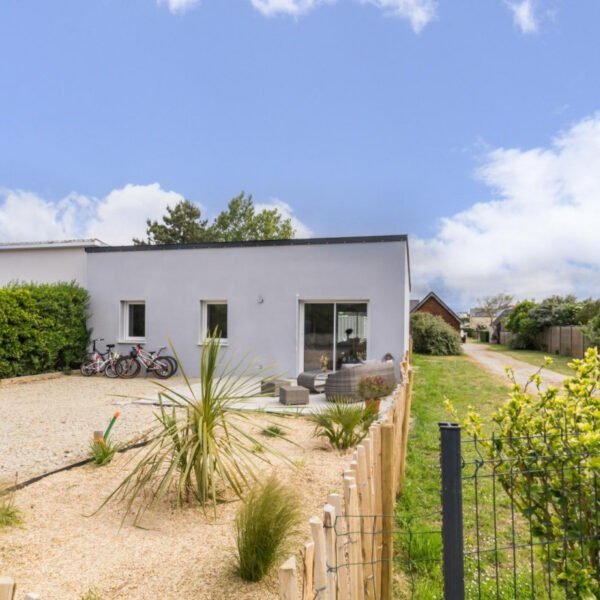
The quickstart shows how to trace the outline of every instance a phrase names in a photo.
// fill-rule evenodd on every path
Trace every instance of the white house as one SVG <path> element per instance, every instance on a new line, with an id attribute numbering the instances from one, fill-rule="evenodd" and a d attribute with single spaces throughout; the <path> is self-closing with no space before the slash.
<path id="1" fill-rule="evenodd" d="M 408 242 L 406 235 L 309 239 L 157 246 L 106 246 L 96 240 L 12 246 L 5 245 L 0 253 L 1 283 L 13 280 L 54 281 L 78 281 L 89 290 L 92 334 L 114 343 L 121 352 L 127 352 L 133 344 L 142 343 L 151 350 L 171 341 L 188 373 L 197 374 L 203 341 L 217 328 L 228 353 L 248 353 L 291 377 L 308 370 L 318 370 L 325 358 L 330 369 L 336 370 L 345 362 L 380 359 L 389 352 L 399 361 L 408 347 L 410 276 Z"/>
<path id="2" fill-rule="evenodd" d="M 0 287 L 16 281 L 53 283 L 61 281 L 75 281 L 85 287 L 87 260 L 84 248 L 105 245 L 100 240 L 94 239 L 49 242 L 8 243 L 0 244 Z"/>

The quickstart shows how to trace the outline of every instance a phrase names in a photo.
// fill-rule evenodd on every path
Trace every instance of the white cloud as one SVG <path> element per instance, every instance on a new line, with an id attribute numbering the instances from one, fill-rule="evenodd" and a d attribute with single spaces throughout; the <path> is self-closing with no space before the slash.
<path id="1" fill-rule="evenodd" d="M 383 10 L 385 14 L 396 17 L 407 19 L 410 23 L 415 33 L 419 33 L 429 22 L 436 18 L 437 14 L 437 4 L 436 0 L 361 0 L 361 2 L 371 4 Z"/>
<path id="2" fill-rule="evenodd" d="M 488 153 L 476 176 L 493 192 L 494 198 L 486 202 L 477 203 L 467 210 L 442 220 L 439 232 L 433 240 L 412 240 L 413 272 L 416 293 L 423 293 L 439 283 L 450 294 L 463 303 L 470 302 L 479 297 L 503 291 L 523 297 L 541 298 L 556 293 L 600 296 L 600 113 L 576 124 L 556 138 L 550 147 L 527 150 L 499 148 Z"/>
<path id="3" fill-rule="evenodd" d="M 387 15 L 408 20 L 417 34 L 432 20 L 437 17 L 437 0 L 354 0 L 363 4 L 370 4 L 381 10 Z M 321 5 L 334 3 L 338 0 L 249 0 L 253 7 L 264 16 L 269 17 L 280 15 L 286 15 L 297 17 L 307 13 Z M 166 5 L 170 11 L 175 14 L 183 13 L 199 4 L 201 0 L 157 0 L 159 5 Z"/>
<path id="4" fill-rule="evenodd" d="M 512 12 L 515 25 L 525 34 L 536 33 L 538 30 L 538 20 L 535 13 L 533 0 L 506 1 L 507 5 Z"/>
<path id="5" fill-rule="evenodd" d="M 162 189 L 158 183 L 147 185 L 127 185 L 123 188 L 115 190 L 102 199 L 98 199 L 72 194 L 57 202 L 50 202 L 33 193 L 19 190 L 0 190 L 0 242 L 11 242 L 61 240 L 79 238 L 96 237 L 107 243 L 114 244 L 130 244 L 133 237 L 144 237 L 146 229 L 146 218 L 160 219 L 168 206 L 173 206 L 184 197 L 180 194 Z"/>
<path id="6" fill-rule="evenodd" d="M 286 14 L 296 16 L 306 13 L 321 4 L 332 2 L 334 0 L 250 0 L 253 7 L 265 16 L 274 16 L 278 14 Z"/>
<path id="7" fill-rule="evenodd" d="M 166 210 L 185 198 L 179 193 L 162 189 L 158 182 L 147 185 L 129 185 L 112 191 L 102 199 L 91 198 L 73 193 L 57 202 L 48 201 L 31 192 L 18 190 L 0 190 L 0 242 L 46 241 L 85 238 L 97 238 L 112 245 L 131 244 L 133 238 L 145 238 L 147 219 L 160 221 Z M 277 208 L 284 217 L 291 219 L 297 237 L 311 237 L 312 231 L 297 217 L 289 204 L 277 199 L 273 199 L 268 202 L 254 204 L 258 211 Z"/>
<path id="8" fill-rule="evenodd" d="M 157 0 L 159 5 L 166 4 L 169 10 L 174 14 L 181 14 L 194 7 L 199 4 L 200 0 Z"/>
<path id="9" fill-rule="evenodd" d="M 291 206 L 285 202 L 278 199 L 273 199 L 267 203 L 258 203 L 254 205 L 258 213 L 264 210 L 271 210 L 275 208 L 278 210 L 285 219 L 291 219 L 291 222 L 294 229 L 296 238 L 307 238 L 312 237 L 313 233 L 311 229 L 300 220 L 295 214 Z"/>

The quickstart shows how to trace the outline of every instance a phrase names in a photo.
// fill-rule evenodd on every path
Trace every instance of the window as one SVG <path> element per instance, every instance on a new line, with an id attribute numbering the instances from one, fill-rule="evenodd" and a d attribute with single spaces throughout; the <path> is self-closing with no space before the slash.
<path id="1" fill-rule="evenodd" d="M 216 337 L 219 337 L 223 342 L 227 342 L 228 336 L 228 307 L 226 301 L 206 301 L 202 303 L 202 338 L 203 340 L 213 336 L 216 331 Z"/>
<path id="2" fill-rule="evenodd" d="M 145 338 L 145 302 L 141 301 L 122 301 L 122 339 L 125 341 L 143 341 Z"/>

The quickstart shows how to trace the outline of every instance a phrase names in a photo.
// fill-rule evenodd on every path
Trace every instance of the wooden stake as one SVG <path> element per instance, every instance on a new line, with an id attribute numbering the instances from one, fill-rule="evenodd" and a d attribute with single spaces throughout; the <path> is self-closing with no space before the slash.
<path id="1" fill-rule="evenodd" d="M 312 517 L 309 521 L 311 531 L 314 544 L 314 566 L 314 585 L 315 597 L 321 600 L 326 600 L 328 597 L 327 588 L 328 590 L 326 559 L 325 540 L 322 520 L 318 517 Z"/>
<path id="2" fill-rule="evenodd" d="M 394 504 L 395 496 L 393 484 L 393 441 L 393 427 L 384 424 L 381 429 L 382 469 L 382 499 L 383 521 L 381 595 L 381 600 L 392 600 L 393 566 L 393 540 L 394 518 Z"/>
<path id="3" fill-rule="evenodd" d="M 337 519 L 335 527 L 338 574 L 337 580 L 338 586 L 338 600 L 351 600 L 349 581 L 349 570 L 348 566 L 349 560 L 347 552 L 347 540 L 346 533 L 348 530 L 345 515 L 343 499 L 340 494 L 330 494 L 327 502 L 335 508 Z"/>
<path id="4" fill-rule="evenodd" d="M 336 514 L 335 507 L 330 504 L 326 504 L 324 508 L 324 515 L 323 522 L 325 538 L 325 549 L 327 572 L 327 588 L 329 599 L 334 600 L 337 598 L 337 553 L 335 528 L 336 518 Z"/>
<path id="5" fill-rule="evenodd" d="M 372 497 L 370 491 L 370 483 L 367 475 L 368 470 L 365 447 L 362 445 L 357 446 L 358 469 L 357 488 L 358 492 L 359 508 L 361 516 L 361 534 L 362 555 L 364 566 L 364 578 L 365 598 L 371 599 L 375 598 L 374 591 L 376 588 L 374 584 L 373 555 L 374 540 L 373 535 L 373 520 Z"/>
<path id="6" fill-rule="evenodd" d="M 403 491 L 406 469 L 406 465 L 408 445 L 409 430 L 411 410 L 413 378 L 414 371 L 412 367 L 408 370 L 408 382 L 406 392 L 405 405 L 403 418 L 402 437 L 402 442 L 401 465 L 399 473 L 400 480 L 398 487 L 398 495 L 401 495 Z"/>
<path id="7" fill-rule="evenodd" d="M 304 545 L 302 554 L 303 562 L 303 577 L 302 596 L 302 600 L 314 600 L 314 542 L 309 542 Z"/>
<path id="8" fill-rule="evenodd" d="M 350 574 L 350 590 L 352 600 L 364 600 L 364 583 L 361 542 L 360 527 L 360 520 L 358 504 L 358 496 L 355 479 L 344 477 L 344 492 L 348 530 L 349 558 L 350 564 L 349 568 Z"/>
<path id="9" fill-rule="evenodd" d="M 10 577 L 0 577 L 0 600 L 13 600 L 16 590 L 16 585 L 14 579 Z"/>
<path id="10" fill-rule="evenodd" d="M 280 600 L 297 600 L 298 596 L 298 593 L 296 577 L 296 559 L 292 556 L 279 568 L 279 594 Z"/>

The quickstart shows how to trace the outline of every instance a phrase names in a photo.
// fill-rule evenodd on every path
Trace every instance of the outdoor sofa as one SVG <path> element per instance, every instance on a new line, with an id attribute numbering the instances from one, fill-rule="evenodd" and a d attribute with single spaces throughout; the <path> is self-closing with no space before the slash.
<path id="1" fill-rule="evenodd" d="M 390 362 L 381 362 L 360 364 L 349 368 L 344 368 L 334 373 L 329 374 L 326 381 L 324 390 L 327 401 L 334 401 L 342 397 L 348 402 L 360 402 L 362 399 L 358 391 L 358 386 L 360 379 L 366 376 L 381 376 L 387 384 L 395 388 L 398 382 L 396 375 L 394 363 Z"/>

